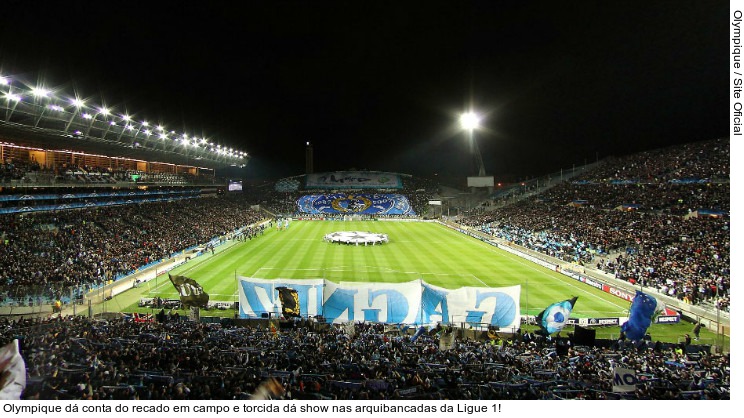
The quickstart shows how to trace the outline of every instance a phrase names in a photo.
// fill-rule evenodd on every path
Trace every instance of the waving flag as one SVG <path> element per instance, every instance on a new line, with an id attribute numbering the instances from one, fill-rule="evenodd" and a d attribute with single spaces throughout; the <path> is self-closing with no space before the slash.
<path id="1" fill-rule="evenodd" d="M 559 332 L 567 323 L 573 307 L 578 297 L 574 297 L 571 299 L 554 303 L 549 306 L 537 316 L 541 329 L 548 334 Z"/>
<path id="2" fill-rule="evenodd" d="M 26 368 L 24 360 L 19 352 L 18 340 L 16 339 L 5 345 L 0 348 L 0 400 L 19 400 L 23 391 L 26 386 Z"/>
<path id="3" fill-rule="evenodd" d="M 279 291 L 279 297 L 282 307 L 282 313 L 285 318 L 294 317 L 300 317 L 300 309 L 299 296 L 297 290 L 285 287 L 277 287 L 276 290 Z"/>
<path id="4" fill-rule="evenodd" d="M 446 351 L 454 348 L 455 338 L 454 331 L 450 328 L 443 332 L 440 336 L 439 347 L 441 351 Z"/>
<path id="5" fill-rule="evenodd" d="M 654 297 L 637 290 L 631 306 L 628 320 L 621 326 L 621 330 L 629 340 L 638 341 L 644 337 L 648 328 L 652 322 L 653 317 L 659 310 L 663 309 L 663 305 L 658 303 Z"/>
<path id="6" fill-rule="evenodd" d="M 423 325 L 421 326 L 420 326 L 416 332 L 412 337 L 410 341 L 413 343 L 414 342 L 422 335 L 427 331 Z"/>
<path id="7" fill-rule="evenodd" d="M 355 322 L 353 321 L 347 321 L 343 326 L 344 331 L 348 336 L 353 337 L 356 335 Z"/>
<path id="8" fill-rule="evenodd" d="M 189 307 L 193 306 L 205 308 L 207 307 L 209 299 L 209 294 L 204 291 L 201 285 L 193 279 L 183 276 L 178 275 L 172 277 L 169 273 L 168 277 L 180 295 L 180 300 L 184 307 Z"/>

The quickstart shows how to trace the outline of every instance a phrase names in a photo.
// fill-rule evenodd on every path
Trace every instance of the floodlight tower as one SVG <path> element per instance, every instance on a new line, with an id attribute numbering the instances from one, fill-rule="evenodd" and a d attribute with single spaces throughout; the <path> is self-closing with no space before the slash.
<path id="1" fill-rule="evenodd" d="M 480 118 L 475 112 L 469 111 L 471 112 L 463 113 L 460 117 L 460 122 L 461 126 L 468 134 L 468 139 L 470 147 L 470 151 L 477 169 L 477 175 L 482 177 L 485 176 L 485 170 L 481 154 L 474 136 L 474 130 L 479 128 Z"/>
<path id="2" fill-rule="evenodd" d="M 305 164 L 306 162 L 306 174 L 312 174 L 314 169 L 313 168 L 313 149 L 312 144 L 308 141 L 306 144 L 305 155 L 306 159 Z"/>

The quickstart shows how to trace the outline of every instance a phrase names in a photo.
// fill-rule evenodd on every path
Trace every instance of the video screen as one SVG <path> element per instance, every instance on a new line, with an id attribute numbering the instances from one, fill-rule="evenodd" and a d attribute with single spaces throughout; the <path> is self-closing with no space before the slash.
<path id="1" fill-rule="evenodd" d="M 228 184 L 228 191 L 242 191 L 242 181 L 232 180 L 230 180 Z"/>

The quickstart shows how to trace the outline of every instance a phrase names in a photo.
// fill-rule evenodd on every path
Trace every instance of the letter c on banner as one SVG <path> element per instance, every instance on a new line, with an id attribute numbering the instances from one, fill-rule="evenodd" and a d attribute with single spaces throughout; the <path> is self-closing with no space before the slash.
<path id="1" fill-rule="evenodd" d="M 479 308 L 481 303 L 485 300 L 491 298 L 495 298 L 495 306 L 490 323 L 492 326 L 507 327 L 515 320 L 517 313 L 517 306 L 513 298 L 509 295 L 502 292 L 482 292 L 478 291 L 476 294 L 476 301 L 475 308 Z"/>

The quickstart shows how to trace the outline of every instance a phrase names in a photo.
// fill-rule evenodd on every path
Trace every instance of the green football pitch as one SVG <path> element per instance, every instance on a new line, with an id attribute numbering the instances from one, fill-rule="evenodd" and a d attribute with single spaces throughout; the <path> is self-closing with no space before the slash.
<path id="1" fill-rule="evenodd" d="M 287 230 L 268 229 L 264 235 L 245 242 L 237 242 L 219 249 L 214 255 L 206 254 L 173 270 L 172 274 L 184 275 L 199 282 L 213 301 L 237 301 L 237 276 L 271 279 L 278 278 L 287 279 L 324 278 L 332 281 L 381 282 L 401 282 L 421 279 L 433 285 L 448 288 L 457 288 L 465 286 L 494 287 L 521 285 L 520 302 L 521 313 L 535 315 L 551 303 L 579 296 L 572 316 L 579 317 L 614 317 L 627 315 L 629 303 L 555 272 L 508 253 L 488 244 L 435 223 L 414 222 L 330 221 L 294 221 Z M 389 242 L 383 245 L 363 246 L 332 244 L 323 240 L 324 235 L 336 231 L 358 231 L 388 234 Z M 143 296 L 149 297 L 178 298 L 178 294 L 168 280 L 161 277 L 158 284 L 150 282 Z"/>
<path id="2" fill-rule="evenodd" d="M 521 285 L 520 310 L 522 315 L 535 315 L 552 303 L 579 296 L 571 317 L 610 317 L 627 316 L 630 303 L 439 224 L 422 222 L 346 221 L 293 221 L 288 230 L 267 229 L 264 235 L 244 242 L 234 242 L 218 247 L 214 255 L 207 253 L 175 269 L 170 273 L 187 276 L 199 282 L 213 301 L 237 302 L 237 276 L 271 279 L 325 278 L 334 281 L 383 282 L 401 282 L 421 279 L 433 285 L 452 289 L 464 286 L 491 287 Z M 164 275 L 108 303 L 108 308 L 123 312 L 154 312 L 149 308 L 140 308 L 134 300 L 139 297 L 161 297 L 165 299 L 178 299 L 178 293 Z M 323 235 L 338 231 L 359 231 L 389 234 L 389 242 L 383 245 L 367 246 L 340 245 L 324 242 Z M 656 340 L 676 342 L 693 328 L 689 322 L 675 324 L 653 324 L 649 330 Z M 597 338 L 616 338 L 620 332 L 619 327 L 599 327 L 597 331 Z M 202 314 L 208 316 L 231 316 L 235 312 L 211 310 Z M 704 329 L 701 336 L 705 343 L 713 343 L 716 335 Z M 536 328 L 525 324 L 527 330 Z"/>

